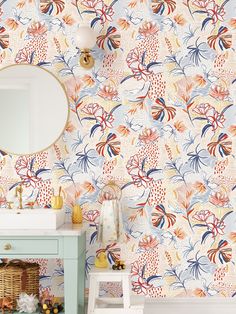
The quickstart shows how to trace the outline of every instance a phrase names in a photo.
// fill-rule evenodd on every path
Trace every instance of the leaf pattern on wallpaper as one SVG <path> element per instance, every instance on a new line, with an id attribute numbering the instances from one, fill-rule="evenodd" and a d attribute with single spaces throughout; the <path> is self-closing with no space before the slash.
<path id="1" fill-rule="evenodd" d="M 152 297 L 183 297 L 187 296 L 204 297 L 236 297 L 236 283 L 234 278 L 236 235 L 235 217 L 236 193 L 236 170 L 235 166 L 236 128 L 235 90 L 236 86 L 235 53 L 236 20 L 234 0 L 189 0 L 185 1 L 163 0 L 120 0 L 74 0 L 70 1 L 58 0 L 16 0 L 2 2 L 0 10 L 0 62 L 2 67 L 14 63 L 28 63 L 43 67 L 55 74 L 65 86 L 69 98 L 70 117 L 64 132 L 58 142 L 46 151 L 30 156 L 16 156 L 0 153 L 0 206 L 5 208 L 8 195 L 20 181 L 24 186 L 24 197 L 26 201 L 37 198 L 38 206 L 49 207 L 52 190 L 62 185 L 68 221 L 75 201 L 81 204 L 87 231 L 86 275 L 92 267 L 96 254 L 103 251 L 111 264 L 121 256 L 131 265 L 132 284 L 134 292 Z M 124 219 L 125 243 L 114 243 L 101 246 L 96 242 L 100 210 L 102 199 L 100 191 L 108 181 L 114 181 L 121 187 L 125 204 Z M 77 28 L 82 21 L 87 21 L 97 34 L 97 43 L 91 52 L 96 60 L 94 68 L 90 71 L 82 71 L 78 64 L 80 51 L 76 43 Z M 49 291 L 56 295 L 63 294 L 63 266 L 61 261 L 39 260 L 41 267 L 41 291 Z M 118 286 L 103 284 L 103 294 L 119 295 Z"/>

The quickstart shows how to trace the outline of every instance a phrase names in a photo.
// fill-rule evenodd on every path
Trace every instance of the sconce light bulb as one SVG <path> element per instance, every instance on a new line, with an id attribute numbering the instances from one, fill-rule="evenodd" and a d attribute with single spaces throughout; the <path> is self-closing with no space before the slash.
<path id="1" fill-rule="evenodd" d="M 78 29 L 77 34 L 77 43 L 78 47 L 82 50 L 87 49 L 91 49 L 95 46 L 97 37 L 95 31 L 91 28 L 86 26 L 82 26 Z"/>

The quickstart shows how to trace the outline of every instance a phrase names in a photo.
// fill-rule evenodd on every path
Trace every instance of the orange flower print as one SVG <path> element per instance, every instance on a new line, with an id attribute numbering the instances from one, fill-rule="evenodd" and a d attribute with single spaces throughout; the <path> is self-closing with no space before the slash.
<path id="1" fill-rule="evenodd" d="M 212 87 L 210 91 L 210 96 L 211 96 L 216 99 L 219 100 L 223 101 L 224 100 L 228 98 L 229 94 L 229 93 L 228 89 L 225 88 L 221 86 L 217 85 L 216 85 Z"/>
<path id="2" fill-rule="evenodd" d="M 182 14 L 176 14 L 178 15 L 174 16 L 174 19 L 177 24 L 181 26 L 185 25 L 186 23 L 186 21 Z"/>
<path id="3" fill-rule="evenodd" d="M 232 18 L 229 23 L 232 28 L 236 29 L 236 18 Z"/>
<path id="4" fill-rule="evenodd" d="M 196 288 L 194 291 L 194 295 L 197 297 L 206 297 L 206 293 L 204 292 L 205 291 L 199 288 Z"/>
<path id="5" fill-rule="evenodd" d="M 65 15 L 64 14 L 63 18 L 62 18 L 65 23 L 65 24 L 70 26 L 74 24 L 75 22 L 75 21 L 71 15 L 69 14 Z"/>
<path id="6" fill-rule="evenodd" d="M 124 125 L 120 125 L 117 130 L 118 130 L 118 131 L 121 135 L 126 137 L 127 136 L 131 133 L 130 132 L 129 128 Z"/>
<path id="7" fill-rule="evenodd" d="M 85 84 L 86 86 L 91 87 L 95 84 L 95 81 L 92 76 L 91 76 L 87 74 L 83 76 L 82 80 Z"/>
<path id="8" fill-rule="evenodd" d="M 231 125 L 229 128 L 229 132 L 234 136 L 236 136 L 236 125 Z"/>
<path id="9" fill-rule="evenodd" d="M 230 240 L 234 243 L 236 243 L 236 232 L 231 232 L 229 236 Z"/>
<path id="10" fill-rule="evenodd" d="M 122 30 L 127 30 L 130 26 L 129 20 L 128 22 L 125 18 L 120 18 L 117 23 L 118 23 L 118 24 Z"/>
<path id="11" fill-rule="evenodd" d="M 21 0 L 17 3 L 16 7 L 17 5 L 17 8 L 21 9 L 25 6 L 27 1 L 25 0 Z M 31 4 L 35 2 L 35 0 L 28 0 L 28 3 Z"/>
<path id="12" fill-rule="evenodd" d="M 82 186 L 86 191 L 88 193 L 93 193 L 95 190 L 95 188 L 91 182 L 86 181 Z"/>
<path id="13" fill-rule="evenodd" d="M 182 133 L 187 129 L 184 123 L 182 122 L 184 121 L 178 121 L 174 123 L 174 126 L 177 131 L 181 133 Z"/>
<path id="14" fill-rule="evenodd" d="M 181 240 L 183 240 L 186 236 L 186 234 L 182 228 L 176 228 L 174 231 L 175 236 Z"/>
<path id="15" fill-rule="evenodd" d="M 131 8 L 132 8 L 136 7 L 137 3 L 137 0 L 132 0 L 129 4 L 128 6 Z"/>
<path id="16" fill-rule="evenodd" d="M 202 87 L 205 86 L 207 81 L 205 79 L 202 75 L 196 75 L 195 78 L 195 80 L 198 86 Z"/>
<path id="17" fill-rule="evenodd" d="M 200 193 L 204 193 L 206 190 L 206 186 L 201 182 L 197 182 L 194 184 L 194 188 Z"/>
<path id="18" fill-rule="evenodd" d="M 8 18 L 6 21 L 6 25 L 12 30 L 16 30 L 18 28 L 19 24 L 16 20 L 12 18 Z"/>
<path id="19" fill-rule="evenodd" d="M 66 128 L 64 129 L 68 132 L 71 133 L 76 130 L 75 126 L 72 124 L 73 123 L 69 121 L 67 124 Z"/>

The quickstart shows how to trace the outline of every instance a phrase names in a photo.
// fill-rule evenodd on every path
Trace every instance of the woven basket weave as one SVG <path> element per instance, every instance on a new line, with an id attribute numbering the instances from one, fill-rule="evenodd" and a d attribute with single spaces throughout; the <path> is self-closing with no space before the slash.
<path id="1" fill-rule="evenodd" d="M 12 300 L 14 309 L 16 309 L 17 301 L 21 292 L 24 292 L 30 295 L 31 294 L 39 296 L 39 265 L 36 263 L 32 263 L 24 262 L 18 259 L 14 259 L 7 263 L 0 263 L 0 298 L 6 297 L 10 297 Z"/>

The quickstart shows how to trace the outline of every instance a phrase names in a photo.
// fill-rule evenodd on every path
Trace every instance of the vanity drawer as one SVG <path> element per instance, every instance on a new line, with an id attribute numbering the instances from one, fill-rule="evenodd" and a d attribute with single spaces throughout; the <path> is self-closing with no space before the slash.
<path id="1" fill-rule="evenodd" d="M 0 242 L 0 254 L 9 256 L 10 255 L 33 255 L 35 256 L 44 254 L 45 255 L 57 255 L 59 250 L 59 240 L 57 239 L 19 239 L 7 238 L 5 239 L 1 239 Z"/>

